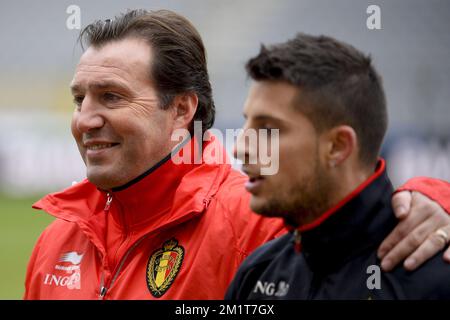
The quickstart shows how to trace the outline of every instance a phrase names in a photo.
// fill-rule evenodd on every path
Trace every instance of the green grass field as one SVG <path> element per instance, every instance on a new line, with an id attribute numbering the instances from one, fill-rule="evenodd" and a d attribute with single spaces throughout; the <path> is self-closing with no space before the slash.
<path id="1" fill-rule="evenodd" d="M 27 263 L 35 243 L 43 229 L 54 219 L 44 212 L 32 209 L 31 206 L 39 197 L 23 199 L 12 199 L 0 195 L 0 299 L 21 299 L 24 291 L 24 282 Z"/>

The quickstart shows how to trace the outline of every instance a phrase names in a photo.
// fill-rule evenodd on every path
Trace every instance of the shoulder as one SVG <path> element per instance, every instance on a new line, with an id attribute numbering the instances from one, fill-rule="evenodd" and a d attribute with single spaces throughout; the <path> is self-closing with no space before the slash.
<path id="1" fill-rule="evenodd" d="M 244 202 L 247 204 L 250 198 L 250 194 L 246 191 L 244 186 L 247 179 L 242 173 L 232 168 L 231 168 L 226 178 L 221 185 L 219 190 L 217 194 L 217 200 L 231 207 L 236 204 Z"/>
<path id="2" fill-rule="evenodd" d="M 39 237 L 37 242 L 35 246 L 35 250 L 39 250 L 41 252 L 46 252 L 55 250 L 63 244 L 69 243 L 74 241 L 80 237 L 81 233 L 78 228 L 74 223 L 59 219 L 55 219 L 52 223 L 45 228 Z"/>
<path id="3" fill-rule="evenodd" d="M 225 299 L 230 300 L 236 300 L 247 299 L 248 295 L 253 289 L 257 281 L 275 259 L 284 254 L 285 250 L 290 243 L 293 236 L 289 233 L 263 245 L 255 250 L 251 255 L 246 258 L 239 268 L 234 278 L 227 291 Z"/>
<path id="4" fill-rule="evenodd" d="M 74 235 L 76 231 L 73 224 L 64 220 L 56 219 L 42 231 L 35 244 L 33 249 L 32 256 L 30 262 L 34 263 L 43 264 L 41 258 L 43 259 L 46 257 L 52 256 L 54 252 L 59 252 L 60 247 L 74 239 Z"/>
<path id="5" fill-rule="evenodd" d="M 240 221 L 250 222 L 248 220 L 275 220 L 265 218 L 253 212 L 250 208 L 250 193 L 245 188 L 245 183 L 247 179 L 244 175 L 235 169 L 231 169 L 227 177 L 222 184 L 214 199 L 219 207 L 228 215 L 230 219 L 236 223 L 240 223 Z"/>
<path id="6" fill-rule="evenodd" d="M 245 259 L 241 266 L 242 270 L 251 269 L 255 268 L 259 266 L 264 265 L 272 261 L 283 252 L 285 248 L 289 246 L 292 240 L 292 233 L 288 233 L 264 244 L 258 248 L 251 254 Z"/>
<path id="7" fill-rule="evenodd" d="M 236 239 L 236 245 L 242 253 L 246 256 L 259 246 L 285 233 L 286 231 L 282 218 L 268 218 L 253 212 L 250 207 L 250 195 L 245 189 L 244 185 L 247 178 L 238 171 L 231 169 L 227 178 L 222 185 L 214 200 L 215 202 L 215 215 L 219 213 L 225 222 L 229 224 Z"/>
<path id="8" fill-rule="evenodd" d="M 443 256 L 444 251 L 441 251 L 417 269 L 411 272 L 407 271 L 402 267 L 396 268 L 392 273 L 401 283 L 408 299 L 450 299 L 450 265 L 444 261 Z"/>
<path id="9" fill-rule="evenodd" d="M 79 233 L 79 229 L 74 222 L 72 222 L 57 218 L 47 226 L 44 230 L 42 234 L 43 236 L 48 237 L 55 239 L 59 235 L 64 237 L 68 237 L 72 236 L 74 232 Z"/>
<path id="10" fill-rule="evenodd" d="M 240 223 L 239 221 L 247 220 L 253 218 L 257 215 L 250 210 L 250 194 L 246 191 L 244 186 L 246 179 L 244 175 L 234 169 L 230 169 L 229 173 L 223 182 L 214 198 L 214 200 L 217 206 L 217 210 L 221 211 L 226 217 L 228 219 L 235 223 Z"/>

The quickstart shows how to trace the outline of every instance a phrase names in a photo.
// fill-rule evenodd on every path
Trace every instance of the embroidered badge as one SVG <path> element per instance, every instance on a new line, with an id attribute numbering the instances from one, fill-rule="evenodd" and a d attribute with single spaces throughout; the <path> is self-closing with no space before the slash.
<path id="1" fill-rule="evenodd" d="M 178 245 L 178 241 L 173 238 L 163 243 L 163 247 L 153 252 L 148 261 L 146 272 L 147 285 L 151 293 L 154 297 L 159 298 L 167 291 L 172 284 L 180 269 L 184 258 L 184 248 Z"/>

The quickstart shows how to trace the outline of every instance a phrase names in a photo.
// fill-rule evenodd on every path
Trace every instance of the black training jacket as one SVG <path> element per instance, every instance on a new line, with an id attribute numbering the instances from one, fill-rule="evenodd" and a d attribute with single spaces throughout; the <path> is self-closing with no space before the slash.
<path id="1" fill-rule="evenodd" d="M 301 233 L 291 232 L 260 247 L 243 262 L 229 288 L 225 298 L 234 300 L 279 299 L 438 299 L 450 299 L 450 265 L 445 263 L 441 253 L 435 256 L 413 272 L 406 271 L 401 265 L 389 273 L 381 271 L 380 262 L 376 254 L 377 248 L 397 223 L 391 204 L 392 186 L 385 171 L 384 161 L 380 160 L 376 173 L 334 208 L 326 212 L 319 220 L 303 228 Z M 301 246 L 298 245 L 301 235 Z"/>

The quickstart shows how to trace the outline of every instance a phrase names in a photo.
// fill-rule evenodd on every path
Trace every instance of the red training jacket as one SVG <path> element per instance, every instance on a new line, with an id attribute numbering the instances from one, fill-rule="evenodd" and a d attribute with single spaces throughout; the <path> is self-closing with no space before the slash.
<path id="1" fill-rule="evenodd" d="M 211 142 L 203 144 L 203 164 L 174 164 L 168 157 L 137 179 L 123 187 L 107 192 L 98 190 L 95 185 L 86 180 L 58 193 L 48 195 L 35 204 L 34 208 L 41 209 L 57 218 L 41 235 L 33 251 L 27 271 L 25 299 L 222 299 L 239 265 L 248 254 L 261 244 L 285 232 L 282 219 L 268 219 L 252 213 L 249 208 L 249 195 L 244 188 L 246 177 L 231 168 L 230 164 L 220 164 L 216 159 L 226 159 L 225 149 L 213 137 Z M 214 155 L 214 149 L 222 151 L 221 155 Z"/>

